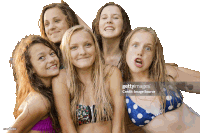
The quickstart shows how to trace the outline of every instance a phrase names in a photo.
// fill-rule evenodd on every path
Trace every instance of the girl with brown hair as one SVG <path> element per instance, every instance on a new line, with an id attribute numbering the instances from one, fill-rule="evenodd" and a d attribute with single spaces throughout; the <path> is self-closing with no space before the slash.
<path id="1" fill-rule="evenodd" d="M 58 112 L 59 116 L 61 116 L 60 123 L 63 132 L 67 132 L 74 133 L 76 132 L 83 133 L 89 132 L 94 133 L 110 132 L 114 133 L 118 133 L 122 132 L 124 112 L 124 96 L 120 96 L 120 84 L 122 80 L 121 74 L 118 68 L 113 66 L 107 65 L 103 65 L 99 47 L 94 35 L 90 30 L 85 28 L 82 26 L 75 26 L 67 30 L 65 34 L 64 34 L 60 48 L 61 49 L 64 61 L 64 69 L 61 70 L 59 75 L 53 79 L 53 91 L 55 98 L 55 102 Z"/>
<path id="2" fill-rule="evenodd" d="M 13 53 L 14 63 L 13 69 L 16 75 L 16 81 L 18 85 L 16 92 L 16 104 L 14 112 L 15 119 L 16 119 L 12 127 L 17 129 L 12 132 L 20 133 L 24 133 L 28 132 L 32 133 L 47 132 L 54 132 L 60 128 L 58 120 L 57 113 L 54 106 L 54 101 L 51 84 L 51 81 L 53 77 L 59 74 L 59 70 L 61 58 L 55 46 L 46 40 L 39 36 L 33 35 L 29 35 L 31 36 L 27 36 L 18 43 Z"/>
<path id="3" fill-rule="evenodd" d="M 62 3 L 53 3 L 48 5 L 43 8 L 40 18 L 40 28 L 41 36 L 49 40 L 55 44 L 59 47 L 61 42 L 62 37 L 66 30 L 76 25 L 83 25 L 89 28 L 82 20 L 79 16 L 75 14 L 75 13 L 69 6 L 66 2 L 62 1 L 60 2 Z"/>
<path id="4" fill-rule="evenodd" d="M 93 31 L 95 35 L 97 38 L 101 52 L 103 53 L 104 59 L 106 64 L 110 64 L 118 67 L 119 69 L 121 56 L 122 54 L 122 50 L 124 42 L 124 40 L 127 35 L 131 30 L 131 27 L 129 18 L 127 14 L 123 8 L 119 5 L 114 3 L 115 2 L 109 2 L 111 3 L 107 3 L 98 10 L 96 17 L 93 21 L 92 26 Z"/>
<path id="5" fill-rule="evenodd" d="M 178 89 L 191 92 L 199 93 L 199 88 L 195 88 L 192 90 L 186 89 L 183 87 L 177 86 L 169 82 L 172 76 L 167 75 L 165 65 L 163 53 L 163 49 L 159 39 L 155 31 L 151 28 L 139 27 L 130 32 L 125 41 L 124 50 L 122 56 L 122 61 L 121 70 L 123 74 L 123 82 L 146 82 L 149 84 L 148 82 L 152 82 L 154 86 L 150 88 L 156 93 L 153 95 L 148 96 L 140 95 L 126 95 L 127 112 L 129 117 L 129 122 L 133 124 L 127 124 L 130 131 L 132 126 L 136 125 L 142 128 L 145 132 L 160 132 L 195 132 L 199 131 L 198 123 L 200 122 L 200 118 L 197 113 L 189 109 L 187 105 L 183 103 L 183 97 Z M 192 81 L 190 82 L 200 81 L 200 79 L 189 75 L 181 71 L 177 70 L 177 76 L 172 80 L 179 81 Z M 170 71 L 169 73 L 174 73 Z M 159 83 L 156 85 L 154 84 Z"/>

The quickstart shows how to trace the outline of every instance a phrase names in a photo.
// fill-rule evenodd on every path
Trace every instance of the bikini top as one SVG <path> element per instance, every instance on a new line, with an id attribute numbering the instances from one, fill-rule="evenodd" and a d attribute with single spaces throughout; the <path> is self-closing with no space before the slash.
<path id="1" fill-rule="evenodd" d="M 78 122 L 79 125 L 91 123 L 96 123 L 96 118 L 97 112 L 95 108 L 97 106 L 93 105 L 91 106 L 81 105 L 77 105 L 76 114 Z M 107 113 L 106 112 L 104 108 L 104 115 L 106 116 Z M 107 121 L 106 118 L 103 118 L 103 121 Z"/>
<path id="2" fill-rule="evenodd" d="M 146 110 L 135 103 L 133 102 L 129 96 L 126 96 L 126 100 L 127 108 L 129 116 L 129 117 L 134 124 L 141 127 L 146 125 L 147 124 L 153 119 L 157 116 L 161 114 L 162 114 L 162 108 L 160 108 L 160 112 L 159 113 L 155 115 L 151 113 L 147 110 Z M 178 91 L 180 98 L 176 95 L 178 94 L 173 91 L 171 89 L 169 94 L 168 95 L 166 90 L 164 87 L 164 91 L 166 96 L 166 103 L 165 112 L 168 112 L 176 109 L 182 105 L 182 99 L 183 99 L 181 95 L 180 91 Z"/>
<path id="3" fill-rule="evenodd" d="M 46 132 L 55 133 L 55 130 L 53 129 L 52 122 L 50 117 L 47 118 L 43 120 L 41 120 L 33 126 L 31 130 L 41 131 L 42 132 Z"/>

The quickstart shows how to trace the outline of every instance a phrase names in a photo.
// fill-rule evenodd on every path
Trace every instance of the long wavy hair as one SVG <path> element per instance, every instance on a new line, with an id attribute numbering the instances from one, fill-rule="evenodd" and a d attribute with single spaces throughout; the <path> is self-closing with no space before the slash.
<path id="1" fill-rule="evenodd" d="M 47 10 L 53 8 L 59 8 L 66 17 L 66 19 L 65 19 L 69 27 L 69 28 L 75 26 L 75 25 L 79 25 L 79 22 L 77 17 L 75 13 L 69 6 L 66 2 L 62 1 L 60 2 L 62 3 L 53 3 L 43 7 L 42 13 L 41 13 L 39 22 L 40 22 L 39 28 L 40 27 L 41 36 L 49 41 L 50 41 L 45 32 L 44 19 L 44 15 Z"/>
<path id="2" fill-rule="evenodd" d="M 75 26 L 67 30 L 62 39 L 61 45 L 60 48 L 62 52 L 63 59 L 64 68 L 65 66 L 68 76 L 69 74 L 70 85 L 68 89 L 70 93 L 71 111 L 72 118 L 74 123 L 76 127 L 78 126 L 76 114 L 76 109 L 81 95 L 82 87 L 84 84 L 82 83 L 76 70 L 76 67 L 72 64 L 70 48 L 69 43 L 70 45 L 71 38 L 75 32 L 80 31 L 85 31 L 89 33 L 93 39 L 95 46 L 95 52 L 96 54 L 94 63 L 92 67 L 92 74 L 91 74 L 93 85 L 95 102 L 97 106 L 96 105 L 97 117 L 97 121 L 101 121 L 105 118 L 109 121 L 112 117 L 112 113 L 113 113 L 111 105 L 112 105 L 111 97 L 108 91 L 105 87 L 105 78 L 103 70 L 104 70 L 104 67 L 102 63 L 102 59 L 96 38 L 95 37 L 91 31 L 83 26 L 78 25 L 80 26 Z M 106 112 L 106 116 L 104 113 L 104 108 Z"/>
<path id="3" fill-rule="evenodd" d="M 20 114 L 19 109 L 20 106 L 27 97 L 30 92 L 37 92 L 41 94 L 46 97 L 49 101 L 51 106 L 49 114 L 52 120 L 54 129 L 56 129 L 60 128 L 57 112 L 55 108 L 53 95 L 52 91 L 52 87 L 46 87 L 39 77 L 33 72 L 33 67 L 30 60 L 30 56 L 28 51 L 30 47 L 34 45 L 34 44 L 41 43 L 55 51 L 55 52 L 61 62 L 62 60 L 60 53 L 58 53 L 56 46 L 49 42 L 43 38 L 37 35 L 29 35 L 31 36 L 27 36 L 24 38 L 17 44 L 13 53 L 13 70 L 15 74 L 16 78 L 16 82 L 18 86 L 16 89 L 16 103 L 14 111 L 15 120 Z"/>
<path id="4" fill-rule="evenodd" d="M 131 30 L 131 27 L 129 18 L 127 14 L 123 8 L 119 5 L 114 3 L 115 2 L 111 2 L 107 3 L 98 10 L 97 14 L 95 19 L 93 20 L 92 25 L 93 32 L 97 38 L 98 43 L 101 51 L 103 51 L 102 37 L 99 31 L 99 23 L 101 14 L 104 8 L 108 6 L 117 6 L 121 12 L 123 20 L 123 30 L 121 34 L 121 38 L 119 46 L 120 50 L 122 50 L 124 43 L 124 41 L 126 37 Z"/>
<path id="5" fill-rule="evenodd" d="M 162 109 L 163 113 L 164 113 L 166 105 L 166 96 L 164 90 L 160 88 L 163 88 L 164 86 L 169 94 L 174 95 L 168 90 L 172 90 L 178 94 L 178 93 L 176 86 L 172 83 L 169 83 L 168 80 L 170 78 L 174 79 L 173 78 L 172 76 L 166 74 L 166 70 L 163 52 L 163 48 L 158 37 L 157 36 L 156 32 L 151 28 L 143 27 L 137 27 L 129 33 L 129 34 L 125 40 L 124 46 L 122 54 L 122 63 L 120 67 L 120 69 L 122 73 L 123 81 L 126 82 L 134 81 L 134 80 L 131 74 L 130 69 L 126 61 L 126 56 L 129 44 L 132 36 L 137 32 L 142 31 L 151 33 L 153 35 L 155 44 L 154 43 L 155 48 L 155 52 L 152 63 L 151 64 L 149 68 L 149 78 L 154 80 L 155 83 L 159 83 L 156 86 L 156 92 L 162 96 L 159 99 L 162 104 L 160 104 L 165 106 L 162 106 L 163 110 Z M 166 83 L 166 86 L 163 85 L 163 83 Z M 173 87 L 169 87 L 169 85 L 171 86 Z M 182 94 L 181 96 L 183 97 Z M 180 95 L 176 95 L 178 96 Z"/>

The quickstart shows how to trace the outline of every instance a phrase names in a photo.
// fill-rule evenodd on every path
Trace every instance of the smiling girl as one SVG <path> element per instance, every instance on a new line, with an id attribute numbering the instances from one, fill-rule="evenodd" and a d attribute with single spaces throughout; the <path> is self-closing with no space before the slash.
<path id="1" fill-rule="evenodd" d="M 16 104 L 14 112 L 14 115 L 16 119 L 12 127 L 17 129 L 13 131 L 9 131 L 7 132 L 24 133 L 31 132 L 29 133 L 51 132 L 55 132 L 55 129 L 59 129 L 59 124 L 56 111 L 54 106 L 54 102 L 51 85 L 51 81 L 53 77 L 59 74 L 60 58 L 55 46 L 50 43 L 46 40 L 39 36 L 31 35 L 21 40 L 16 47 L 13 54 L 14 62 L 13 69 L 16 75 L 17 80 L 16 81 L 18 85 L 16 92 L 17 97 L 16 100 Z"/>
<path id="2" fill-rule="evenodd" d="M 100 133 L 104 132 L 113 133 L 122 133 L 124 110 L 124 97 L 120 95 L 120 84 L 122 80 L 121 74 L 118 68 L 113 66 L 108 65 L 106 66 L 102 64 L 102 60 L 97 42 L 94 36 L 91 31 L 87 29 L 82 26 L 75 26 L 66 31 L 63 37 L 61 45 L 61 49 L 63 56 L 65 69 L 61 70 L 59 75 L 53 79 L 53 92 L 55 97 L 55 101 L 58 112 L 61 117 L 60 122 L 63 133 L 68 132 L 73 133 L 77 132 L 82 133 Z"/>
<path id="3" fill-rule="evenodd" d="M 82 20 L 78 15 L 76 15 L 74 11 L 70 8 L 68 4 L 63 1 L 60 2 L 62 3 L 53 3 L 48 5 L 43 8 L 40 18 L 40 28 L 41 36 L 49 40 L 55 44 L 59 47 L 61 42 L 62 37 L 66 30 L 73 26 L 81 24 L 89 28 Z"/>
<path id="4" fill-rule="evenodd" d="M 119 5 L 112 2 L 108 3 L 107 3 L 98 10 L 96 18 L 93 20 L 92 27 L 93 31 L 97 38 L 100 49 L 103 54 L 104 58 L 106 64 L 110 64 L 118 67 L 119 69 L 121 56 L 122 55 L 122 51 L 124 40 L 127 35 L 131 30 L 131 27 L 129 18 L 127 14 L 123 8 Z"/>

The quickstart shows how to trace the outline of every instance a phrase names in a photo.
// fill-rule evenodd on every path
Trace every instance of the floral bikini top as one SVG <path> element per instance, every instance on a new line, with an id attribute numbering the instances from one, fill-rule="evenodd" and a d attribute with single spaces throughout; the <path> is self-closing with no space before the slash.
<path id="1" fill-rule="evenodd" d="M 96 123 L 96 113 L 97 115 L 96 111 L 97 112 L 95 108 L 95 105 L 90 106 L 82 105 L 77 105 L 76 114 L 78 122 L 79 125 L 91 123 Z M 104 113 L 106 116 L 106 112 L 104 109 Z M 105 119 L 107 118 L 103 119 L 104 121 L 108 121 Z"/>
<path id="2" fill-rule="evenodd" d="M 126 100 L 127 108 L 129 116 L 129 117 L 134 124 L 141 127 L 146 125 L 147 124 L 153 119 L 157 116 L 161 114 L 162 114 L 162 108 L 160 108 L 160 112 L 156 115 L 153 114 L 141 107 L 132 101 L 130 97 L 128 96 L 126 96 Z M 164 91 L 166 95 L 166 103 L 165 112 L 168 112 L 176 109 L 182 105 L 182 99 L 183 99 L 181 95 L 180 91 L 178 92 L 180 97 L 180 99 L 174 91 L 170 90 L 171 94 L 172 93 L 174 94 L 172 95 L 169 93 L 168 95 L 166 90 L 164 87 Z"/>
<path id="3" fill-rule="evenodd" d="M 93 105 L 91 106 L 81 105 L 77 105 L 76 112 L 76 114 L 78 122 L 79 125 L 91 123 L 96 123 L 97 119 L 96 120 L 97 110 L 94 108 L 97 106 Z M 105 78 L 109 77 L 112 73 L 114 69 L 114 67 L 112 66 L 110 66 L 109 71 L 106 75 Z M 108 121 L 105 116 L 104 118 L 103 116 L 103 121 Z M 107 113 L 104 108 L 104 115 L 107 116 Z M 107 66 L 109 65 L 105 65 L 105 67 Z M 109 118 L 110 120 L 112 119 L 110 118 Z"/>

